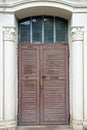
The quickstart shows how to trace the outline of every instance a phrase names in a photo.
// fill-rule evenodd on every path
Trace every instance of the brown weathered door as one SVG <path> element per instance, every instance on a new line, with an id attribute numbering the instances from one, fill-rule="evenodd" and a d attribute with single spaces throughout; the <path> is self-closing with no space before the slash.
<path id="1" fill-rule="evenodd" d="M 39 60 L 38 62 L 39 58 L 39 50 L 38 46 L 24 45 L 19 45 L 19 125 L 24 125 L 35 124 L 39 124 Z"/>
<path id="2" fill-rule="evenodd" d="M 45 45 L 41 47 L 41 67 L 42 67 L 41 71 L 41 75 L 40 77 L 42 81 L 41 96 L 41 115 L 40 113 L 41 119 L 41 124 L 67 124 L 68 122 L 68 49 L 67 45 L 63 45 L 59 44 L 55 45 L 51 44 L 53 45 Z"/>
<path id="3" fill-rule="evenodd" d="M 19 125 L 46 124 L 68 124 L 68 112 L 69 114 L 68 105 L 68 45 L 55 44 L 51 44 L 47 45 L 48 44 L 38 45 L 29 45 L 25 44 L 27 45 L 19 45 Z"/>

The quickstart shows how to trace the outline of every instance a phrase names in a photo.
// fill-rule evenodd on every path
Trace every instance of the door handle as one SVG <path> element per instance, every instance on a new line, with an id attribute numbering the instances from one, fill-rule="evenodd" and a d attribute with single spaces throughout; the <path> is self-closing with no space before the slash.
<path id="1" fill-rule="evenodd" d="M 40 88 L 44 87 L 43 86 L 43 82 L 44 81 L 40 80 Z"/>

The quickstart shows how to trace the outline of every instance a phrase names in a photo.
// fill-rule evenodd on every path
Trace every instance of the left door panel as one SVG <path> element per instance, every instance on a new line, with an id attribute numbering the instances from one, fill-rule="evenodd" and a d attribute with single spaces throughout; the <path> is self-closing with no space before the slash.
<path id="1" fill-rule="evenodd" d="M 35 124 L 39 124 L 39 58 L 40 60 L 39 55 L 39 46 L 26 45 L 22 44 L 24 45 L 19 45 L 19 56 L 18 54 L 19 58 L 19 88 L 19 113 L 18 111 L 19 115 L 18 115 L 19 117 L 19 125 L 24 125 Z"/>

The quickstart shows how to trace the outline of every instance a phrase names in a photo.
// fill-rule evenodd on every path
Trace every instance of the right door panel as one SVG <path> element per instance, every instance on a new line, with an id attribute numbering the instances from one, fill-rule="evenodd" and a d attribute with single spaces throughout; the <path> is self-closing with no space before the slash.
<path id="1" fill-rule="evenodd" d="M 50 44 L 52 45 L 45 45 L 41 46 L 40 51 L 41 65 L 40 81 L 41 79 L 41 94 L 40 111 L 41 109 L 40 114 L 41 124 L 68 124 L 68 119 L 69 115 L 68 111 L 68 47 L 67 45 L 55 44 L 56 45 Z"/>

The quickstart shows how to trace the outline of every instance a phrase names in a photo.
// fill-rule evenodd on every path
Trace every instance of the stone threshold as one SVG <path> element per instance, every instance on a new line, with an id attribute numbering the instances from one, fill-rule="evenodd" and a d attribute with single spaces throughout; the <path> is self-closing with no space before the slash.
<path id="1" fill-rule="evenodd" d="M 41 125 L 37 126 L 19 126 L 18 125 L 17 130 L 72 130 L 70 125 Z"/>

